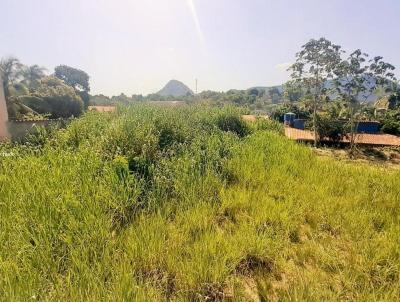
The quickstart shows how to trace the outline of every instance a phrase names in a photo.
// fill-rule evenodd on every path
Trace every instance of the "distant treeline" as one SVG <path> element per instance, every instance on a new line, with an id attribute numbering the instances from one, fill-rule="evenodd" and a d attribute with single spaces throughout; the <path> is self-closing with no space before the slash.
<path id="1" fill-rule="evenodd" d="M 146 96 L 140 95 L 136 95 L 128 96 L 123 93 L 117 96 L 108 97 L 102 94 L 90 96 L 89 105 L 112 105 L 123 104 L 127 105 L 138 102 L 155 101 L 184 101 L 189 103 L 201 101 L 204 102 L 208 102 L 214 105 L 218 105 L 231 104 L 241 106 L 246 106 L 252 109 L 265 109 L 265 106 L 282 103 L 284 100 L 284 92 L 281 86 L 275 86 L 277 87 L 254 88 L 246 90 L 235 90 L 233 89 L 226 92 L 204 91 L 196 95 L 187 95 L 178 97 L 168 96 L 163 96 L 156 94 L 150 94 Z M 295 96 L 289 96 L 295 101 Z"/>

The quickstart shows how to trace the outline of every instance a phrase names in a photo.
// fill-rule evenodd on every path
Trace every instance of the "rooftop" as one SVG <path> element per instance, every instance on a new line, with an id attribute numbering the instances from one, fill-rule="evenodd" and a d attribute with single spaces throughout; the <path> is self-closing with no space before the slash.
<path id="1" fill-rule="evenodd" d="M 400 146 L 400 137 L 394 135 L 386 134 L 356 134 L 356 140 L 355 140 L 357 144 L 371 145 L 390 146 Z M 304 130 L 297 129 L 289 127 L 285 127 L 285 135 L 289 138 L 298 141 L 314 141 L 314 134 L 312 131 Z M 343 143 L 349 143 L 349 139 L 345 138 L 340 141 Z"/>

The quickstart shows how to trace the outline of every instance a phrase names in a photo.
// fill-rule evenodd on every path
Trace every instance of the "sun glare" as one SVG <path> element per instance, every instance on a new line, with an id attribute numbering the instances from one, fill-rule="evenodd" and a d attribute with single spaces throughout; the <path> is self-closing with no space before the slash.
<path id="1" fill-rule="evenodd" d="M 203 45 L 204 43 L 204 36 L 199 20 L 194 0 L 186 0 L 191 12 L 196 29 L 197 32 L 200 40 Z"/>

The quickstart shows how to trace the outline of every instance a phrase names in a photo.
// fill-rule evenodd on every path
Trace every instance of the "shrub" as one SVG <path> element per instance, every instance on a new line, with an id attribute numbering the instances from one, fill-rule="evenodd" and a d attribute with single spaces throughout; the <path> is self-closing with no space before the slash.
<path id="1" fill-rule="evenodd" d="M 399 171 L 317 158 L 312 151 L 273 132 L 266 124 L 243 139 L 218 127 L 218 117 L 227 115 L 226 110 L 194 107 L 177 109 L 155 108 L 142 105 L 120 110 L 115 114 L 88 113 L 72 122 L 66 129 L 57 131 L 51 140 L 43 140 L 42 152 L 33 152 L 25 145 L 0 145 L 0 235 L 2 246 L 0 250 L 0 298 L 6 301 L 164 301 L 219 300 L 247 301 L 258 298 L 268 300 L 333 301 L 337 300 L 396 301 L 400 294 L 399 245 Z"/>
<path id="2" fill-rule="evenodd" d="M 231 132 L 235 134 L 240 137 L 244 137 L 250 133 L 250 129 L 246 122 L 242 120 L 240 116 L 236 114 L 225 113 L 220 115 L 219 115 L 216 122 L 219 129 L 226 132 Z"/>
<path id="3" fill-rule="evenodd" d="M 271 120 L 262 118 L 258 118 L 255 124 L 255 128 L 258 130 L 264 130 L 276 132 L 282 134 L 284 134 L 284 129 L 283 124 L 275 120 Z"/>
<path id="4" fill-rule="evenodd" d="M 326 115 L 318 115 L 316 120 L 317 124 L 317 130 L 320 140 L 328 140 L 332 142 L 336 143 L 340 142 L 343 137 L 347 134 L 347 128 L 345 124 L 335 118 L 332 118 Z M 306 123 L 306 128 L 314 130 L 313 123 L 312 119 Z"/>
<path id="5" fill-rule="evenodd" d="M 400 135 L 400 114 L 395 111 L 391 112 L 390 112 L 384 116 L 381 120 L 382 128 L 381 126 L 381 131 L 385 133 L 396 135 Z"/>
<path id="6" fill-rule="evenodd" d="M 49 77 L 41 80 L 40 87 L 31 95 L 19 97 L 19 101 L 40 114 L 50 114 L 50 118 L 67 118 L 73 116 L 77 117 L 83 112 L 83 104 L 82 100 L 75 92 L 73 88 L 66 85 L 56 78 Z"/>

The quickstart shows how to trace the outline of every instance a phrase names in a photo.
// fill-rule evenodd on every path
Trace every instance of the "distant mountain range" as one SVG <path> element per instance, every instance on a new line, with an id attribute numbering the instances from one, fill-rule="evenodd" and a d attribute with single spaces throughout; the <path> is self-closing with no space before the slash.
<path id="1" fill-rule="evenodd" d="M 384 91 L 380 92 L 375 92 L 369 93 L 368 91 L 365 95 L 361 94 L 357 97 L 360 102 L 374 103 L 385 95 Z M 274 90 L 279 91 L 279 93 L 283 95 L 284 90 L 283 85 L 280 85 L 276 86 L 269 86 L 271 87 L 266 86 L 252 87 L 247 90 L 256 89 L 259 91 L 263 91 L 267 94 L 269 91 Z M 328 88 L 333 88 L 334 83 L 333 80 L 330 80 L 326 82 L 325 87 Z M 371 79 L 369 83 L 366 80 L 366 87 L 368 88 L 373 87 L 370 85 L 375 85 L 374 81 L 376 80 L 372 79 Z M 335 99 L 338 95 L 335 93 L 331 93 L 329 98 Z"/>
<path id="2" fill-rule="evenodd" d="M 194 95 L 193 91 L 187 86 L 183 83 L 177 80 L 171 80 L 158 92 L 155 94 L 162 96 L 169 96 L 176 97 L 189 96 Z M 257 86 L 249 88 L 248 90 L 253 90 L 255 89 L 261 92 L 262 90 L 266 95 L 272 90 L 277 91 L 282 97 L 284 90 L 283 85 L 278 85 L 274 86 Z M 374 103 L 384 95 L 381 93 L 373 93 L 366 98 L 362 95 L 359 96 L 359 101 L 365 101 L 370 103 Z M 326 87 L 332 87 L 333 81 L 331 80 L 326 83 Z M 335 98 L 334 93 L 330 97 Z"/>
<path id="3" fill-rule="evenodd" d="M 178 97 L 185 96 L 194 95 L 193 91 L 187 86 L 183 83 L 179 81 L 175 80 L 171 80 L 165 85 L 163 89 L 156 93 L 161 96 L 167 96 Z"/>
<path id="4" fill-rule="evenodd" d="M 279 85 L 275 86 L 260 86 L 252 87 L 246 90 L 250 90 L 255 89 L 261 92 L 261 91 L 265 91 L 263 92 L 267 93 L 271 90 L 273 89 L 275 90 L 276 88 L 278 92 L 282 94 L 283 92 L 283 85 Z"/>

